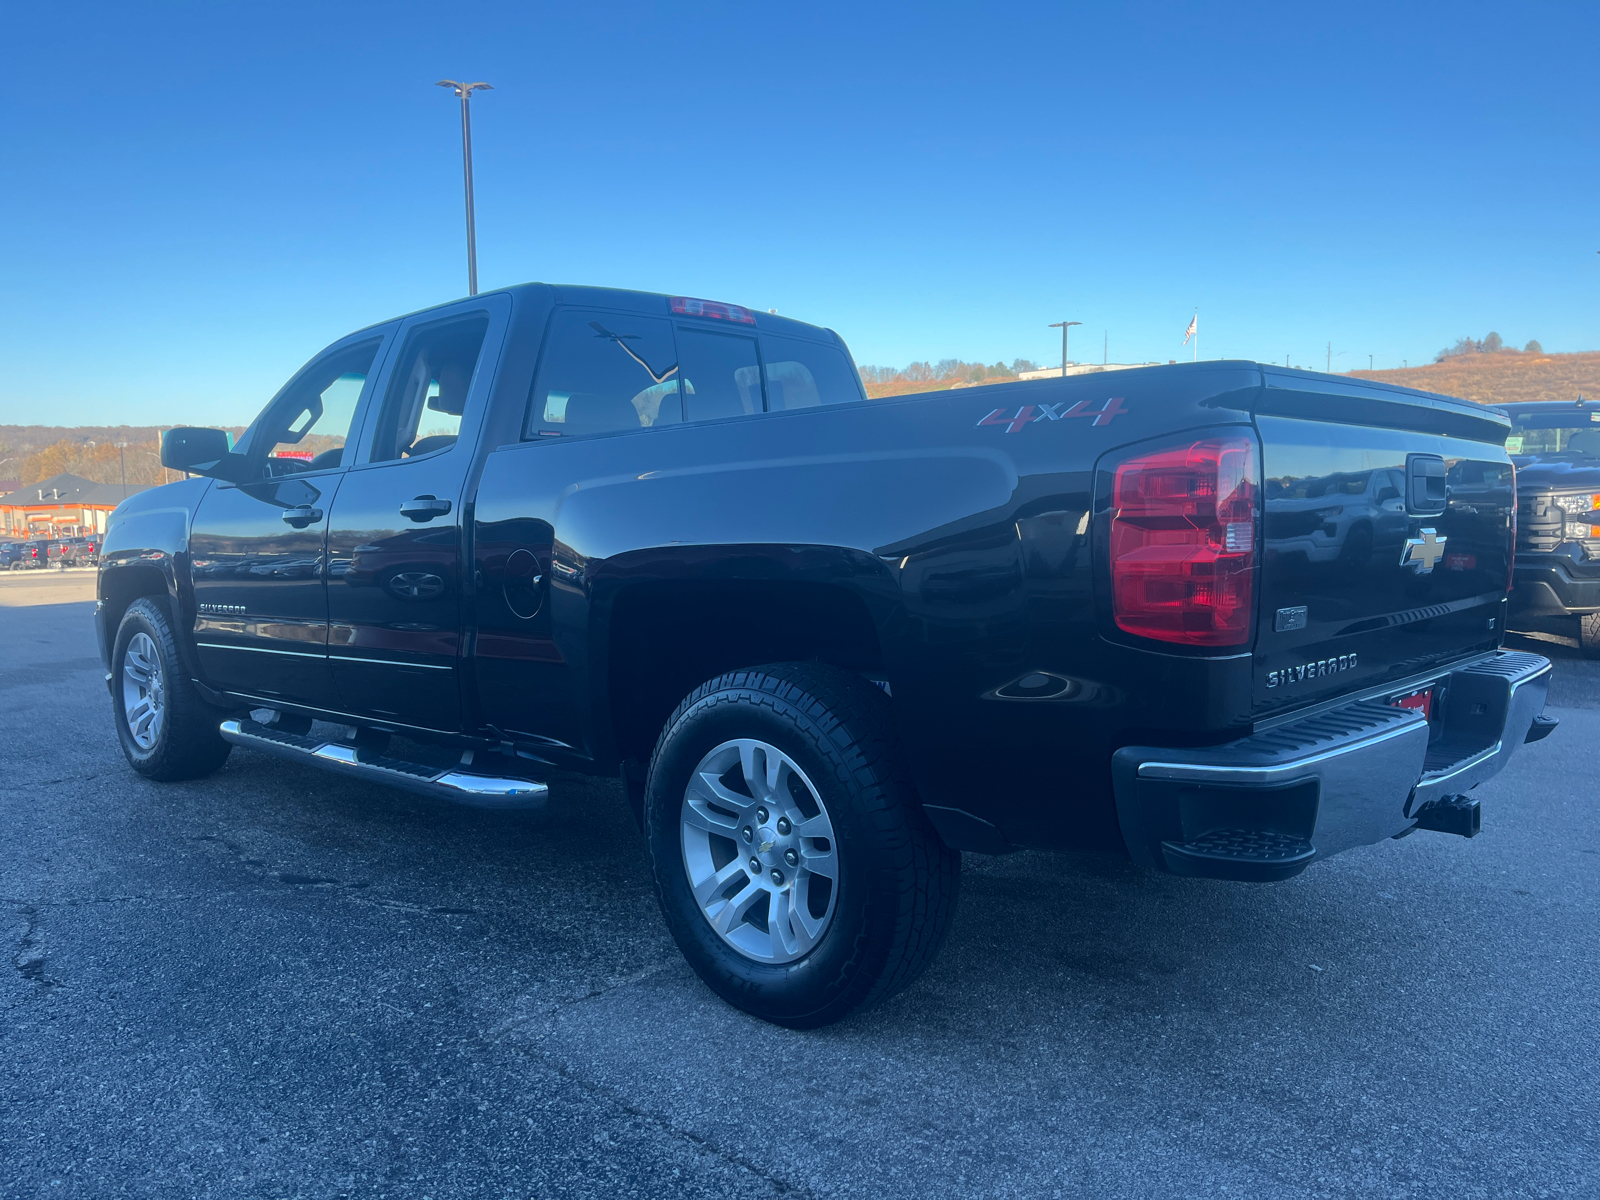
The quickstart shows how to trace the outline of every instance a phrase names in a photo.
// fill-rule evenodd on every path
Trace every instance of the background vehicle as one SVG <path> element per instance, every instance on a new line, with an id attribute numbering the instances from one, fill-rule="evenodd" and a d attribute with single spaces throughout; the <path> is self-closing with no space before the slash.
<path id="1" fill-rule="evenodd" d="M 81 567 L 98 565 L 100 539 L 92 536 L 84 536 L 65 539 L 61 544 L 61 561 L 64 566 Z"/>
<path id="2" fill-rule="evenodd" d="M 21 543 L 10 565 L 11 570 L 43 569 L 52 566 L 60 565 L 63 553 L 62 542 L 46 539 L 33 539 Z"/>
<path id="3" fill-rule="evenodd" d="M 547 766 L 620 774 L 645 834 L 665 922 L 703 980 L 731 1003 L 788 1026 L 831 1022 L 907 985 L 935 954 L 956 904 L 960 851 L 1103 850 L 1179 875 L 1282 880 L 1320 858 L 1422 828 L 1474 834 L 1480 811 L 1464 794 L 1555 723 L 1542 716 L 1549 662 L 1500 649 L 1513 540 L 1514 486 L 1502 415 L 1443 397 L 1235 361 L 1166 367 L 1093 375 L 867 402 L 844 344 L 830 331 L 708 300 L 528 284 L 352 333 L 311 360 L 234 445 L 218 430 L 170 430 L 163 462 L 201 476 L 134 496 L 113 513 L 102 558 L 97 615 L 119 736 L 131 765 L 152 778 L 191 778 L 217 768 L 233 744 L 471 804 L 537 805 Z M 1350 501 L 1312 559 L 1296 522 L 1331 493 Z M 394 733 L 461 752 L 446 768 L 388 754 Z M 1451 499 L 1449 471 L 1471 490 Z"/>
<path id="4" fill-rule="evenodd" d="M 1600 511 L 1600 406 L 1600 402 L 1538 402 L 1503 407 L 1513 425 L 1506 444 L 1518 469 L 1518 536 L 1515 587 L 1511 597 L 1512 620 L 1525 628 L 1556 628 L 1565 633 L 1576 633 L 1586 656 L 1600 657 Z"/>

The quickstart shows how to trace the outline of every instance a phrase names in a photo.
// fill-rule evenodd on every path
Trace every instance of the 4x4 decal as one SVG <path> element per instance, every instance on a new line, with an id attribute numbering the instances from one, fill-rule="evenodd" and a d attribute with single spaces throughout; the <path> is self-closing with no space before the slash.
<path id="1" fill-rule="evenodd" d="M 1032 423 L 1043 420 L 1059 420 L 1077 417 L 1092 417 L 1094 426 L 1108 425 L 1117 414 L 1125 411 L 1122 397 L 1112 397 L 1105 400 L 1101 408 L 1092 408 L 1090 401 L 1080 401 L 1067 410 L 1065 401 L 1053 404 L 1023 405 L 1013 416 L 1005 409 L 996 409 L 978 422 L 977 426 L 1004 425 L 1007 433 L 1015 433 Z"/>

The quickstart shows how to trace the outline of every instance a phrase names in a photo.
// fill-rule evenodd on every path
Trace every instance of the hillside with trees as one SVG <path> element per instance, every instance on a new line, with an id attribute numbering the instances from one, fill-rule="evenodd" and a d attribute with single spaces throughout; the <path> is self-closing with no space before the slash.
<path id="1" fill-rule="evenodd" d="M 860 371 L 869 398 L 889 397 L 1014 380 L 1020 372 L 1036 370 L 1039 366 L 1030 360 L 1017 358 L 1008 366 L 1001 361 L 993 364 L 971 363 L 956 359 L 943 359 L 936 363 L 914 362 L 903 368 L 863 366 Z"/>
<path id="2" fill-rule="evenodd" d="M 1543 400 L 1575 400 L 1579 395 L 1600 399 L 1600 352 L 1543 354 L 1537 342 L 1530 342 L 1522 352 L 1504 347 L 1495 333 L 1479 341 L 1465 337 L 1439 355 L 1435 362 L 1416 368 L 1349 372 L 1353 376 L 1451 395 L 1488 405 Z"/>
<path id="3" fill-rule="evenodd" d="M 125 479 L 128 484 L 156 484 L 164 481 L 159 459 L 160 432 L 165 426 L 64 427 L 0 425 L 0 478 L 20 479 L 23 484 L 33 483 L 65 472 L 103 483 L 121 483 Z M 243 426 L 231 430 L 237 437 Z M 169 471 L 164 478 L 175 478 Z"/>

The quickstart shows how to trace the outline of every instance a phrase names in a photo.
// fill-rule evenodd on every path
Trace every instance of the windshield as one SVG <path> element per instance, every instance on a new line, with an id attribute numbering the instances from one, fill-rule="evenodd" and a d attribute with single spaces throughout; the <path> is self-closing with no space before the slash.
<path id="1" fill-rule="evenodd" d="M 1512 428 L 1506 442 L 1507 453 L 1514 455 L 1569 454 L 1600 458 L 1600 409 L 1586 410 L 1573 410 L 1511 413 Z"/>

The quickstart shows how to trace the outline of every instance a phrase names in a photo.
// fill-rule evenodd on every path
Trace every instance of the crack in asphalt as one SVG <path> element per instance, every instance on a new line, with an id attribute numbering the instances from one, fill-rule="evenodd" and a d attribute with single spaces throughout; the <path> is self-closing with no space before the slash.
<path id="1" fill-rule="evenodd" d="M 60 981 L 49 977 L 45 972 L 47 960 L 45 955 L 32 953 L 37 949 L 38 915 L 36 906 L 30 904 L 18 905 L 18 910 L 26 921 L 26 928 L 12 960 L 14 967 L 23 979 L 39 987 L 46 988 L 60 986 Z"/>
<path id="2" fill-rule="evenodd" d="M 818 1195 L 807 1187 L 792 1183 L 772 1173 L 740 1154 L 724 1147 L 711 1138 L 679 1125 L 626 1099 L 612 1087 L 585 1077 L 547 1051 L 529 1045 L 524 1050 L 561 1078 L 594 1097 L 609 1103 L 628 1115 L 655 1128 L 668 1136 L 687 1143 L 763 1181 L 775 1189 L 780 1195 L 816 1199 Z"/>
<path id="3" fill-rule="evenodd" d="M 49 779 L 42 779 L 30 780 L 25 778 L 12 780 L 13 786 L 28 787 L 41 787 L 58 785 L 63 783 L 88 782 L 105 777 L 110 772 L 102 772 L 97 774 L 87 775 L 78 775 Z"/>
<path id="4" fill-rule="evenodd" d="M 627 1099 L 614 1088 L 582 1075 L 551 1051 L 537 1044 L 550 1035 L 547 1030 L 535 1043 L 512 1044 L 565 1080 L 638 1120 L 648 1124 L 671 1137 L 684 1141 L 769 1184 L 781 1195 L 799 1197 L 817 1197 L 815 1192 L 771 1173 L 747 1158 L 722 1146 L 715 1140 L 671 1121 Z M 621 989 L 633 986 L 672 967 L 673 961 L 663 961 L 568 1000 L 557 1003 L 539 1013 L 510 1019 L 481 1035 L 480 1039 L 494 1045 L 501 1044 L 511 1035 L 542 1018 L 546 1019 Z"/>
<path id="5" fill-rule="evenodd" d="M 275 870 L 263 859 L 251 857 L 245 849 L 226 837 L 216 834 L 193 835 L 193 840 L 217 844 L 227 850 L 239 864 L 259 876 L 290 887 L 325 889 L 351 902 L 385 909 L 422 915 L 457 916 L 486 916 L 491 915 L 476 909 L 444 905 L 431 906 L 379 897 L 351 894 L 372 886 L 369 881 L 345 881 L 338 878 Z"/>

